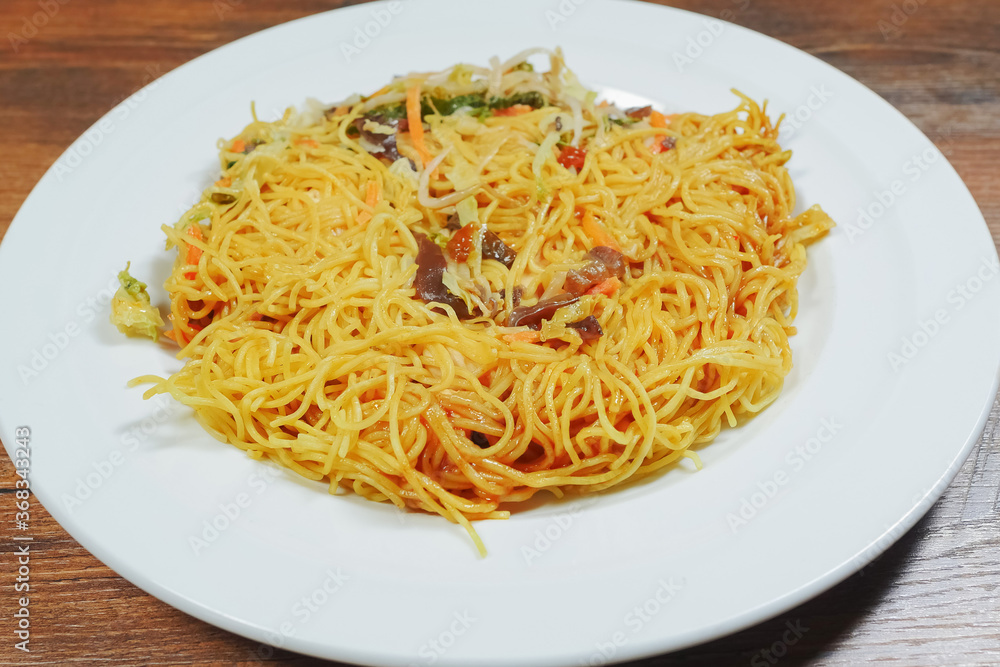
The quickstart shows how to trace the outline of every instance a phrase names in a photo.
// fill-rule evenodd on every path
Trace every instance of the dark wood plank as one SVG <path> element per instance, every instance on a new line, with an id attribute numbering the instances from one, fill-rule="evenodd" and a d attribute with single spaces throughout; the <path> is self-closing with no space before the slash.
<path id="1" fill-rule="evenodd" d="M 884 660 L 907 664 L 1000 664 L 1000 575 L 995 564 L 1000 561 L 1000 406 L 995 406 L 986 432 L 956 481 L 925 519 L 864 571 L 795 610 L 730 637 L 636 665 L 851 665 Z M 81 132 L 149 79 L 150 73 L 162 74 L 211 49 L 258 30 L 305 15 L 354 3 L 316 0 L 264 3 L 231 0 L 69 1 L 5 0 L 0 6 L 0 122 L 7 140 L 0 170 L 0 236 L 40 176 Z M 877 3 L 847 3 L 836 0 L 687 0 L 668 4 L 731 20 L 804 49 L 865 83 L 908 116 L 943 149 L 979 203 L 996 240 L 1000 241 L 1000 184 L 996 156 L 1000 150 L 1000 3 L 971 0 L 913 0 Z M 13 606 L 16 565 L 11 558 L 14 469 L 7 457 L 0 457 L 0 544 L 0 591 L 4 620 L 0 620 L 0 664 L 254 664 L 267 661 L 299 665 L 329 664 L 259 645 L 196 620 L 143 593 L 107 568 L 69 537 L 35 500 L 31 509 L 32 584 L 38 587 L 32 606 L 32 654 L 13 650 L 8 613 Z M 40 10 L 54 5 L 60 7 L 30 39 L 11 41 Z M 788 623 L 808 629 L 793 646 L 781 644 Z"/>

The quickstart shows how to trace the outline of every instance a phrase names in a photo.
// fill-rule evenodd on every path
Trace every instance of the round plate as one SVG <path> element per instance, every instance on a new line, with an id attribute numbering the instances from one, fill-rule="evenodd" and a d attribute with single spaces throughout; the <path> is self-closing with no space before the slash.
<path id="1" fill-rule="evenodd" d="M 420 3 L 368 4 L 295 21 L 230 44 L 177 69 L 113 110 L 69 148 L 27 199 L 0 248 L 0 308 L 10 318 L 0 334 L 5 381 L 0 389 L 0 422 L 10 450 L 15 426 L 32 428 L 31 481 L 39 499 L 73 537 L 128 580 L 187 613 L 247 637 L 316 656 L 374 665 L 593 664 L 660 653 L 718 637 L 780 613 L 834 585 L 875 557 L 914 524 L 950 482 L 978 436 L 994 393 L 1000 356 L 1000 266 L 982 217 L 967 190 L 938 149 L 887 103 L 844 74 L 786 45 L 722 21 L 649 5 L 607 1 L 489 4 L 434 0 Z M 582 81 L 625 103 L 647 98 L 668 111 L 720 112 L 737 105 L 731 87 L 768 102 L 771 114 L 787 113 L 781 140 L 795 152 L 790 167 L 802 208 L 819 202 L 840 225 L 811 249 L 793 345 L 795 365 L 780 399 L 763 414 L 701 449 L 704 470 L 682 466 L 643 483 L 571 503 L 541 503 L 504 521 L 477 524 L 490 556 L 480 560 L 464 531 L 436 516 L 408 514 L 350 496 L 330 497 L 324 487 L 260 463 L 204 434 L 186 410 L 166 399 L 145 401 L 125 383 L 139 374 L 172 372 L 180 363 L 161 347 L 121 336 L 108 322 L 108 301 L 126 259 L 158 300 L 173 258 L 164 251 L 160 225 L 173 222 L 217 175 L 216 140 L 237 134 L 250 119 L 250 102 L 265 119 L 311 96 L 330 102 L 379 87 L 395 74 L 504 57 L 534 45 L 560 46 Z"/>

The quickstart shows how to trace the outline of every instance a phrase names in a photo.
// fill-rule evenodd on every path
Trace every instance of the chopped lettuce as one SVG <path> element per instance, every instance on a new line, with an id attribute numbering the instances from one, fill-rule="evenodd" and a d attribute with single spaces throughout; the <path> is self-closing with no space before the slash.
<path id="1" fill-rule="evenodd" d="M 442 231 L 435 231 L 428 234 L 429 240 L 443 250 L 447 249 L 447 244 L 451 237 Z"/>
<path id="2" fill-rule="evenodd" d="M 111 302 L 111 310 L 110 321 L 117 326 L 120 332 L 132 336 L 147 336 L 157 341 L 160 334 L 159 327 L 165 326 L 158 310 L 151 303 L 150 298 L 146 290 L 146 284 L 136 279 L 129 274 L 130 263 L 117 275 L 121 286 L 115 294 Z"/>
<path id="3" fill-rule="evenodd" d="M 452 70 L 448 77 L 449 82 L 458 86 L 472 86 L 475 74 L 475 69 L 466 64 L 457 64 Z"/>
<path id="4" fill-rule="evenodd" d="M 442 275 L 442 282 L 449 292 L 462 300 L 465 304 L 469 313 L 475 313 L 476 305 L 468 291 L 461 286 L 457 277 L 446 269 Z"/>
<path id="5" fill-rule="evenodd" d="M 538 150 L 533 160 L 532 170 L 536 180 L 536 186 L 538 198 L 544 200 L 550 195 L 549 190 L 542 174 L 542 169 L 544 165 L 550 158 L 554 159 L 553 148 L 560 140 L 560 135 L 556 132 L 550 132 L 540 145 Z"/>
<path id="6" fill-rule="evenodd" d="M 473 222 L 479 222 L 478 213 L 478 204 L 475 198 L 471 196 L 460 201 L 456 206 L 456 211 L 459 217 L 460 223 L 463 227 Z"/>
<path id="7" fill-rule="evenodd" d="M 421 118 L 431 115 L 449 116 L 461 109 L 465 109 L 471 114 L 478 116 L 487 116 L 493 111 L 507 108 L 517 105 L 526 105 L 536 109 L 546 106 L 550 103 L 541 92 L 535 91 L 518 92 L 506 97 L 495 96 L 487 98 L 484 92 L 465 94 L 452 97 L 438 97 L 431 95 L 421 96 Z M 368 112 L 365 117 L 379 116 L 387 120 L 405 119 L 407 114 L 404 102 L 378 106 Z"/>

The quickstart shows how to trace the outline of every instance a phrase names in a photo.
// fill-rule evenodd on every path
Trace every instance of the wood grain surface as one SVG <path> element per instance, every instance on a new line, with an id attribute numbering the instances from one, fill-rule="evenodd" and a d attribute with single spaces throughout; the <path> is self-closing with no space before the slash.
<path id="1" fill-rule="evenodd" d="M 995 404 L 984 434 L 956 480 L 922 521 L 869 567 L 819 597 L 779 617 L 718 641 L 633 665 L 852 665 L 880 661 L 903 665 L 1000 665 L 1000 404 Z M 256 2 L 251 0 L 3 0 L 0 4 L 0 124 L 5 130 L 0 169 L 0 233 L 4 232 L 30 190 L 70 143 L 106 112 L 150 80 L 222 44 L 285 21 L 358 2 L 311 0 Z M 1000 5 L 996 0 L 921 0 L 858 2 L 839 0 L 691 0 L 671 4 L 750 27 L 813 54 L 866 84 L 904 113 L 943 150 L 978 201 L 996 241 L 1000 236 Z M 0 458 L 0 664 L 74 665 L 245 664 L 272 662 L 300 665 L 331 664 L 263 646 L 204 623 L 170 607 L 126 582 L 83 549 L 32 498 L 31 653 L 13 649 L 16 557 L 13 553 L 14 467 L 6 455 Z M 790 624 L 802 635 L 793 645 L 782 641 Z M 636 39 L 656 38 L 637 25 Z M 557 8 L 560 0 L 540 0 Z"/>

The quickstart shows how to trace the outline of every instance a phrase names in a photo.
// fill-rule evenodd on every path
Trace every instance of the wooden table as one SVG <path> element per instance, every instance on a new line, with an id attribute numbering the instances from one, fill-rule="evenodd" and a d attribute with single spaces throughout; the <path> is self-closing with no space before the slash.
<path id="1" fill-rule="evenodd" d="M 1000 406 L 995 404 L 986 430 L 960 474 L 928 516 L 868 568 L 823 595 L 775 619 L 709 644 L 635 664 L 672 665 L 776 664 L 850 665 L 890 659 L 906 665 L 1000 664 Z M 232 0 L 150 0 L 141 3 L 106 0 L 4 0 L 0 5 L 0 126 L 6 128 L 0 168 L 0 232 L 4 232 L 31 188 L 68 145 L 109 109 L 145 83 L 211 49 L 264 28 L 299 17 L 357 2 L 330 0 L 293 0 L 263 3 Z M 835 0 L 685 0 L 675 5 L 716 17 L 722 16 L 808 51 L 860 80 L 896 106 L 942 147 L 982 208 L 995 240 L 1000 238 L 1000 38 L 1000 3 L 980 0 L 904 0 L 858 3 Z M 14 651 L 10 618 L 15 599 L 11 523 L 5 514 L 0 535 L 4 553 L 0 567 L 0 664 L 227 664 L 258 661 L 306 665 L 322 662 L 281 651 L 261 650 L 257 643 L 209 626 L 149 596 L 115 574 L 78 545 L 36 502 L 33 506 L 32 619 L 31 654 Z M 0 491 L 11 494 L 15 478 L 13 465 L 4 455 L 0 459 Z M 778 645 L 789 621 L 809 630 L 785 652 Z M 11 512 L 12 495 L 3 495 L 3 513 Z M 636 39 L 656 38 L 637 28 Z"/>

